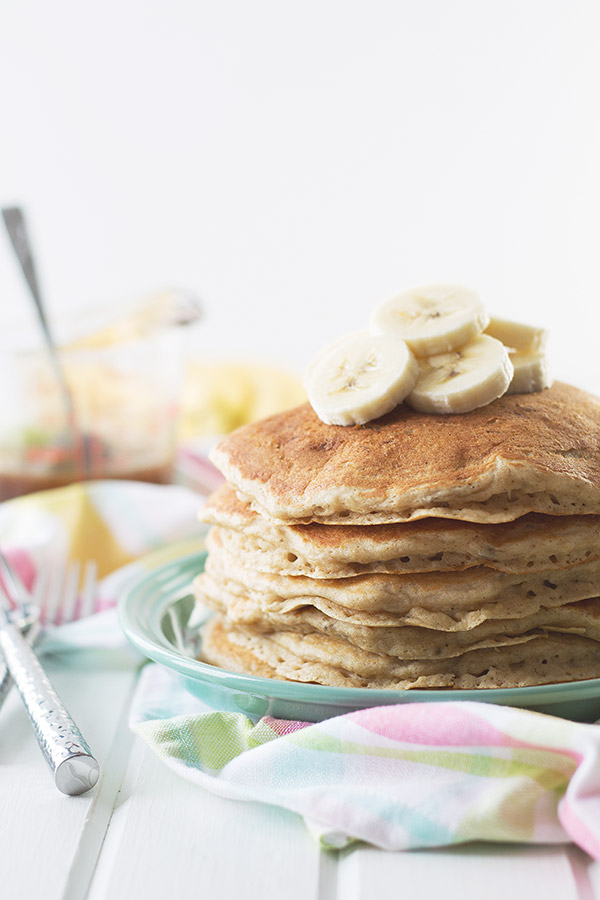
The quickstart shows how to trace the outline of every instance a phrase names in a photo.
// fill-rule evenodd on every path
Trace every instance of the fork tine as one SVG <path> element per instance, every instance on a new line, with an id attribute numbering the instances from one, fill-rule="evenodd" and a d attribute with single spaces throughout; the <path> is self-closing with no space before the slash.
<path id="1" fill-rule="evenodd" d="M 96 592 L 97 570 L 97 564 L 95 560 L 89 560 L 84 564 L 83 579 L 83 584 L 80 596 L 79 617 L 80 618 L 90 615 L 96 611 Z"/>
<path id="2" fill-rule="evenodd" d="M 41 614 L 41 619 L 44 625 L 53 625 L 55 622 L 62 597 L 63 585 L 65 580 L 67 564 L 66 560 L 58 562 L 53 566 L 49 568 L 45 593 L 41 598 L 40 606 Z"/>
<path id="3" fill-rule="evenodd" d="M 76 606 L 77 602 L 81 568 L 81 563 L 78 561 L 72 561 L 67 568 L 61 601 L 60 605 L 56 611 L 55 624 L 64 624 L 72 621 L 75 617 Z"/>
<path id="4" fill-rule="evenodd" d="M 33 593 L 32 598 L 34 603 L 40 611 L 40 618 L 42 608 L 47 593 L 51 567 L 47 565 L 40 565 L 37 570 L 35 582 L 33 588 Z"/>

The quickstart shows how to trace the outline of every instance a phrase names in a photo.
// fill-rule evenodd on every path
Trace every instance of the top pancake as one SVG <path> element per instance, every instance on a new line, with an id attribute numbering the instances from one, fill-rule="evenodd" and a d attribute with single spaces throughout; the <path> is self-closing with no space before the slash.
<path id="1" fill-rule="evenodd" d="M 574 387 L 556 382 L 550 389 L 537 393 L 507 395 L 480 409 L 462 415 L 432 415 L 415 412 L 403 404 L 384 417 L 364 425 L 344 427 L 323 424 L 308 404 L 244 427 L 222 439 L 210 457 L 241 496 L 247 499 L 255 510 L 275 522 L 298 523 L 366 524 L 405 522 L 430 516 L 476 522 L 505 522 L 533 511 L 555 515 L 600 513 L 600 399 Z"/>

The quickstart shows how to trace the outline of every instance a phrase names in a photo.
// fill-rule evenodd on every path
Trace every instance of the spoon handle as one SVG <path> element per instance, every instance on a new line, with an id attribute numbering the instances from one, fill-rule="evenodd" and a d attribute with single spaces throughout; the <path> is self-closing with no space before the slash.
<path id="1" fill-rule="evenodd" d="M 69 425 L 74 434 L 77 432 L 76 421 L 72 396 L 59 355 L 57 351 L 45 312 L 38 281 L 30 242 L 22 209 L 18 207 L 2 208 L 2 213 L 9 236 L 33 298 L 50 358 L 62 393 Z"/>
<path id="2" fill-rule="evenodd" d="M 40 289 L 25 222 L 22 210 L 18 207 L 12 207 L 2 209 L 4 221 L 11 241 L 34 300 L 45 337 L 48 344 L 54 346 L 48 323 L 41 298 Z"/>

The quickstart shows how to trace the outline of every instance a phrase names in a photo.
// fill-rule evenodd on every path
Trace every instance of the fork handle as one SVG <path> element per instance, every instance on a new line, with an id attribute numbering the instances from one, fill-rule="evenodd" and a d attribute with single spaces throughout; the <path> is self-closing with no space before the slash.
<path id="1" fill-rule="evenodd" d="M 95 785 L 99 776 L 99 767 L 81 733 L 60 699 L 34 653 L 18 629 L 7 621 L 0 628 L 0 647 L 11 675 L 23 701 L 42 752 L 53 773 L 56 787 L 65 794 L 76 795 L 84 793 Z"/>
<path id="2" fill-rule="evenodd" d="M 2 706 L 13 684 L 13 680 L 9 670 L 2 661 L 0 664 L 0 707 Z M 39 622 L 37 621 L 21 631 L 24 638 L 30 646 L 33 646 L 39 632 Z"/>

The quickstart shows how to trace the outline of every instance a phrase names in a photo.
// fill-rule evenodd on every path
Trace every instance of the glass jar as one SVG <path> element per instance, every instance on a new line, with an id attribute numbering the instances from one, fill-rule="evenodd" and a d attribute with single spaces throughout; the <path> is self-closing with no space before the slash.
<path id="1" fill-rule="evenodd" d="M 0 354 L 1 401 L 0 406 L 0 500 L 87 479 L 125 479 L 167 484 L 172 478 L 183 373 L 183 328 L 199 318 L 198 307 L 188 298 L 172 291 L 126 307 L 117 316 L 111 310 L 79 316 L 75 336 L 59 345 L 59 358 L 71 397 L 66 397 L 50 355 L 44 347 L 21 349 L 14 343 Z"/>

